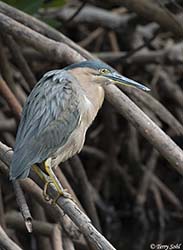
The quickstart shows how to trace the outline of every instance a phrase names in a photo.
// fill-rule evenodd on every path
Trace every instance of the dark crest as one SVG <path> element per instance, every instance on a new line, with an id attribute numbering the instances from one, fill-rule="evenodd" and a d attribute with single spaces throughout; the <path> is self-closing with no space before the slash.
<path id="1" fill-rule="evenodd" d="M 68 70 L 76 68 L 90 68 L 98 70 L 101 69 L 107 69 L 111 71 L 114 71 L 114 69 L 108 65 L 99 60 L 89 60 L 85 61 L 78 63 L 73 64 L 68 66 L 64 68 L 64 70 Z"/>

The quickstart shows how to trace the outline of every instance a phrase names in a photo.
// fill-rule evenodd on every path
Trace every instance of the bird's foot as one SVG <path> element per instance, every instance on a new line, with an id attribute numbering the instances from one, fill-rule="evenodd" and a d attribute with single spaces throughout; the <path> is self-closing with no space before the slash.
<path id="1" fill-rule="evenodd" d="M 52 199 L 51 203 L 53 204 L 51 205 L 56 205 L 57 202 L 60 197 L 62 197 L 73 200 L 74 202 L 74 200 L 71 195 L 72 194 L 69 194 L 67 189 L 60 188 L 62 187 L 60 185 L 58 189 L 58 185 L 57 188 L 56 187 L 58 194 L 56 197 L 57 198 Z M 51 181 L 47 181 L 44 186 L 43 194 L 44 198 L 46 201 L 50 201 L 51 199 L 49 195 L 47 193 L 48 187 L 50 184 L 54 185 L 54 183 L 50 180 Z"/>
<path id="2" fill-rule="evenodd" d="M 70 196 L 72 195 L 67 192 L 69 190 L 65 189 L 59 190 L 61 189 L 57 190 L 58 192 L 58 193 L 57 197 L 52 200 L 52 205 L 56 205 L 57 202 L 60 197 L 62 197 L 73 200 L 72 196 Z"/>

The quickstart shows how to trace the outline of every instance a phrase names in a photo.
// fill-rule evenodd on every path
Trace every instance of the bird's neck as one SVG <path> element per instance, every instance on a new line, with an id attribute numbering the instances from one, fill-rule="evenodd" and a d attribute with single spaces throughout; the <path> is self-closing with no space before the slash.
<path id="1" fill-rule="evenodd" d="M 77 68 L 69 72 L 70 73 L 77 79 L 80 84 L 80 85 L 84 91 L 85 96 L 87 97 L 89 101 L 93 104 L 94 108 L 94 112 L 96 112 L 96 115 L 102 104 L 104 100 L 104 89 L 98 84 L 93 81 L 92 80 L 87 74 L 82 74 L 82 76 L 81 77 L 81 72 Z"/>

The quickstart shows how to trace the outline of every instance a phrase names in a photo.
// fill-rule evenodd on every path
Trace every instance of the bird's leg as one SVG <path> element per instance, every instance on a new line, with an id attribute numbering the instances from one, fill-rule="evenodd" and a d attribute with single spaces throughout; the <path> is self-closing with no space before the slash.
<path id="1" fill-rule="evenodd" d="M 53 204 L 55 204 L 57 200 L 60 196 L 64 196 L 66 198 L 71 198 L 71 195 L 66 192 L 60 183 L 58 179 L 52 169 L 51 162 L 51 158 L 48 158 L 44 163 L 46 172 L 47 172 L 50 178 L 52 183 L 54 184 L 56 189 L 59 194 L 58 197 L 57 197 L 53 200 Z M 45 193 L 47 190 L 47 188 L 50 182 L 47 182 L 45 185 Z"/>
<path id="2" fill-rule="evenodd" d="M 44 166 L 45 164 L 45 169 L 49 176 L 51 180 L 54 184 L 56 188 L 56 190 L 60 193 L 58 194 L 63 195 L 64 191 L 64 189 L 60 183 L 58 179 L 52 169 L 51 162 L 51 158 L 49 158 L 45 161 Z"/>
<path id="3" fill-rule="evenodd" d="M 34 164 L 32 167 L 34 171 L 40 178 L 43 182 L 46 182 L 47 181 L 45 176 L 41 169 L 36 165 Z"/>
<path id="4" fill-rule="evenodd" d="M 51 200 L 50 199 L 46 192 L 47 188 L 50 183 L 52 183 L 52 181 L 48 181 L 46 177 L 45 176 L 45 175 L 42 171 L 38 166 L 34 164 L 32 167 L 34 171 L 40 178 L 45 184 L 43 192 L 44 199 L 47 201 Z"/>

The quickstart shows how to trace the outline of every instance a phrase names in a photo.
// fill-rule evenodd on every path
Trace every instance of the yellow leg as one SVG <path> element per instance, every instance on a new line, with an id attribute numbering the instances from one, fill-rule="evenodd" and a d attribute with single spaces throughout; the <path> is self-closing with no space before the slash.
<path id="1" fill-rule="evenodd" d="M 34 164 L 32 167 L 34 171 L 40 178 L 43 182 L 47 182 L 47 180 L 44 174 L 38 166 Z"/>
<path id="2" fill-rule="evenodd" d="M 51 180 L 54 184 L 57 190 L 60 195 L 64 195 L 64 189 L 57 178 L 52 169 L 51 164 L 51 158 L 49 158 L 45 161 L 44 165 L 45 163 L 45 169 L 49 176 Z"/>
<path id="3" fill-rule="evenodd" d="M 50 199 L 46 192 L 47 190 L 48 185 L 51 183 L 52 183 L 52 181 L 48 181 L 44 174 L 38 166 L 34 164 L 33 167 L 32 165 L 34 171 L 40 178 L 45 184 L 43 192 L 44 199 L 47 201 L 51 200 Z"/>
<path id="4" fill-rule="evenodd" d="M 45 186 L 44 184 L 43 194 L 44 198 L 46 201 L 50 201 L 50 198 L 48 194 L 47 193 L 47 189 L 50 183 L 52 183 L 52 181 L 46 181 Z"/>

